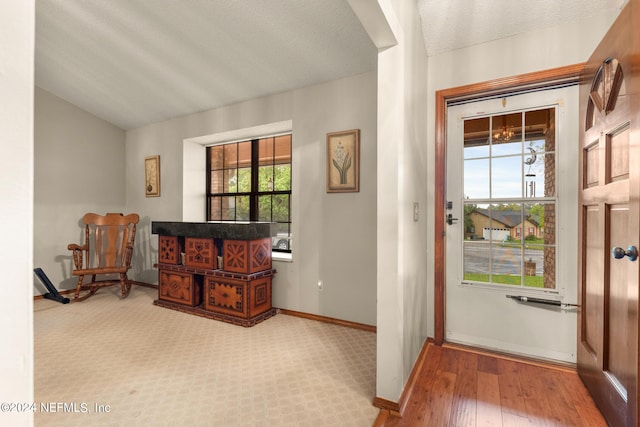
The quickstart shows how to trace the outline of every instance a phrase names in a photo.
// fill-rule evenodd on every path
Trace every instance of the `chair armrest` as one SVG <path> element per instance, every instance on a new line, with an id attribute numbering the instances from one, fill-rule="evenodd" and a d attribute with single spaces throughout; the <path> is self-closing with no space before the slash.
<path id="1" fill-rule="evenodd" d="M 88 245 L 80 245 L 72 243 L 68 245 L 68 250 L 72 251 L 75 269 L 82 269 L 83 259 L 83 252 L 88 250 Z"/>
<path id="2" fill-rule="evenodd" d="M 78 250 L 82 251 L 87 249 L 86 245 L 83 245 L 83 246 L 73 243 L 72 243 L 68 245 L 68 250 L 74 251 Z"/>

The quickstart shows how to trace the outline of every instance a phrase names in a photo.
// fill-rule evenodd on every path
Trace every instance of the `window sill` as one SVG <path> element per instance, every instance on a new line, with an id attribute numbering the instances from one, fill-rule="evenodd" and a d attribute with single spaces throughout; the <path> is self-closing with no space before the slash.
<path id="1" fill-rule="evenodd" d="M 276 252 L 272 252 L 272 261 L 285 262 L 292 262 L 292 254 L 290 253 Z"/>

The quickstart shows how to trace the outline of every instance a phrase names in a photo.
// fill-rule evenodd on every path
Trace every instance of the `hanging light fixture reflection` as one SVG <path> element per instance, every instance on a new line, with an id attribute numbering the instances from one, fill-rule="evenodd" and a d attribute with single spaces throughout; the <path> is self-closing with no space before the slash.
<path id="1" fill-rule="evenodd" d="M 514 126 L 507 126 L 506 116 L 502 116 L 502 129 L 494 132 L 493 137 L 494 141 L 507 142 L 511 140 L 516 133 L 512 130 Z"/>

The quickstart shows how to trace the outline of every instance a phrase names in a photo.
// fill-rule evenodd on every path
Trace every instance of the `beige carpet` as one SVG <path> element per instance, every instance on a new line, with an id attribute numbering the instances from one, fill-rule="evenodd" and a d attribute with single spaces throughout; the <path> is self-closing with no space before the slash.
<path id="1" fill-rule="evenodd" d="M 280 314 L 251 328 L 244 328 L 151 305 L 158 292 L 153 289 L 134 286 L 129 297 L 123 300 L 118 298 L 116 287 L 103 289 L 86 301 L 64 305 L 46 300 L 35 301 L 35 397 L 38 407 L 35 417 L 35 426 L 134 426 L 371 426 L 379 411 L 371 404 L 375 394 L 376 334 Z M 43 404 L 57 411 L 48 413 L 42 411 Z"/>

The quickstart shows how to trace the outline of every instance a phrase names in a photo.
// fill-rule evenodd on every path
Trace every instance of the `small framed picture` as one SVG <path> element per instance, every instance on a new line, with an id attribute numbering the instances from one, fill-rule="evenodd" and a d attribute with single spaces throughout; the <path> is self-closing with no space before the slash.
<path id="1" fill-rule="evenodd" d="M 160 156 L 158 155 L 153 156 L 145 157 L 145 197 L 160 197 Z"/>
<path id="2" fill-rule="evenodd" d="M 326 169 L 327 193 L 340 192 L 359 192 L 359 149 L 360 129 L 329 133 L 327 135 L 327 154 Z"/>

